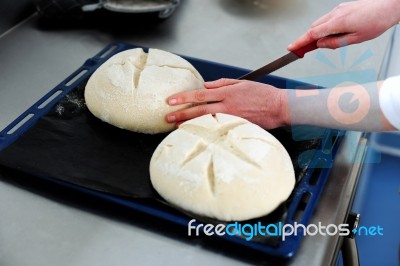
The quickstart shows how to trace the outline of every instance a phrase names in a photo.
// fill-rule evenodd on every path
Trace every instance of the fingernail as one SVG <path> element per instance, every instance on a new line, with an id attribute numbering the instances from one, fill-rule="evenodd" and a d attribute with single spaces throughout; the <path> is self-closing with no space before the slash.
<path id="1" fill-rule="evenodd" d="M 289 44 L 287 48 L 290 49 L 293 47 L 293 44 Z"/>
<path id="2" fill-rule="evenodd" d="M 176 119 L 177 118 L 173 115 L 171 115 L 167 117 L 168 122 L 174 122 Z"/>
<path id="3" fill-rule="evenodd" d="M 170 104 L 168 105 L 173 105 L 177 103 L 177 99 L 173 98 L 171 99 L 169 99 L 168 103 Z"/>

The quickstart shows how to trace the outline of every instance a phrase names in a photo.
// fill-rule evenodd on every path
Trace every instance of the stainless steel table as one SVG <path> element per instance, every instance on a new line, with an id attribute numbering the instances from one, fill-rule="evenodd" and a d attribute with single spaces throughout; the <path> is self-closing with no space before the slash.
<path id="1" fill-rule="evenodd" d="M 173 16 L 163 22 L 150 26 L 133 24 L 123 30 L 104 29 L 92 27 L 46 30 L 38 28 L 35 15 L 0 36 L 0 129 L 4 127 L 90 57 L 111 41 L 123 41 L 139 45 L 158 48 L 181 54 L 251 69 L 256 68 L 286 53 L 286 46 L 307 29 L 311 22 L 331 9 L 341 1 L 275 1 L 260 0 L 256 1 L 212 0 L 201 1 L 185 0 Z M 59 198 L 52 192 L 40 187 L 29 188 L 2 176 L 0 183 L 0 265 L 208 265 L 227 265 L 268 264 L 268 258 L 239 251 L 231 252 L 222 245 L 209 246 L 201 240 L 187 238 L 178 229 L 158 223 L 149 217 L 135 213 L 111 210 L 112 206 L 98 204 L 87 199 L 89 203 L 78 200 Z M 324 75 L 351 70 L 374 69 L 378 74 L 390 35 L 389 31 L 375 40 L 335 51 L 322 50 L 311 53 L 304 58 L 276 72 L 277 75 L 293 79 L 303 79 L 309 76 Z M 348 210 L 360 164 L 353 163 L 357 156 L 362 156 L 361 134 L 352 132 L 347 136 L 318 206 L 311 222 L 342 223 Z M 305 237 L 297 256 L 286 263 L 296 265 L 325 265 L 334 262 L 340 241 L 337 237 L 315 237 Z M 359 64 L 353 65 L 365 52 L 371 55 Z"/>

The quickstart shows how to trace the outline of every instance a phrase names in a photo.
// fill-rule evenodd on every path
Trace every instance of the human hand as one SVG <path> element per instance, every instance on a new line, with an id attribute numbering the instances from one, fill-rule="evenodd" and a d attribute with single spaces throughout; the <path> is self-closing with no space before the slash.
<path id="1" fill-rule="evenodd" d="M 170 105 L 178 105 L 188 103 L 193 103 L 192 107 L 173 112 L 166 116 L 167 123 L 175 123 L 178 125 L 187 120 L 206 114 L 224 113 L 238 116 L 246 119 L 266 129 L 270 129 L 289 124 L 288 123 L 287 98 L 284 90 L 266 84 L 244 80 L 228 79 L 221 79 L 214 81 L 205 83 L 206 90 L 196 90 L 179 93 L 168 98 L 167 101 Z"/>
<path id="2" fill-rule="evenodd" d="M 339 5 L 331 11 L 314 22 L 308 31 L 289 46 L 288 50 L 293 51 L 302 47 L 318 39 L 317 46 L 321 48 L 330 48 L 332 49 L 369 40 L 378 36 L 400 21 L 400 1 L 396 0 L 361 0 L 352 2 L 346 2 Z"/>

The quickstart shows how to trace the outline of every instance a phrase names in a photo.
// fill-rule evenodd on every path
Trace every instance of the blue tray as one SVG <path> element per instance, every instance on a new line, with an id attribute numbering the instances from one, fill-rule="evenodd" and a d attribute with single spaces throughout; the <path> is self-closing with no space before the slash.
<path id="1" fill-rule="evenodd" d="M 304 225 L 308 224 L 321 194 L 326 181 L 336 153 L 344 132 L 335 130 L 306 127 L 296 127 L 292 130 L 311 132 L 312 137 L 321 139 L 319 148 L 306 154 L 300 159 L 306 162 L 303 177 L 298 182 L 288 202 L 286 215 L 284 223 L 293 225 L 295 221 Z M 37 121 L 70 92 L 74 90 L 80 84 L 88 79 L 95 70 L 111 56 L 124 50 L 140 47 L 122 43 L 111 43 L 96 55 L 88 60 L 78 69 L 17 118 L 0 133 L 0 151 L 9 146 L 32 127 Z M 191 218 L 178 212 L 172 212 L 165 208 L 139 200 L 111 195 L 50 177 L 40 176 L 43 178 L 70 188 L 116 203 L 182 226 L 187 226 Z M 274 256 L 285 258 L 292 257 L 297 251 L 303 236 L 300 232 L 297 236 L 288 236 L 285 241 L 281 241 L 276 245 L 271 246 L 255 241 L 247 241 L 241 237 L 224 235 L 221 238 L 229 242 Z M 201 74 L 205 80 L 214 80 L 222 77 L 235 78 L 249 72 L 248 70 L 185 56 L 181 56 L 190 62 Z M 305 88 L 310 85 L 270 75 L 264 77 L 259 81 L 281 88 L 293 89 L 298 87 Z"/>

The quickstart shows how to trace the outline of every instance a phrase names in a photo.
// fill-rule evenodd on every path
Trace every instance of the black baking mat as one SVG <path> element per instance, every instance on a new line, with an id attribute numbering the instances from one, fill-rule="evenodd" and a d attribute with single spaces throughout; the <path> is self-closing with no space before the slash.
<path id="1" fill-rule="evenodd" d="M 69 93 L 33 126 L 14 143 L 0 152 L 0 164 L 15 169 L 36 175 L 56 178 L 89 188 L 121 196 L 146 198 L 155 196 L 149 178 L 149 164 L 151 156 L 156 147 L 166 135 L 162 134 L 152 135 L 135 133 L 117 128 L 101 121 L 95 117 L 88 111 L 84 99 L 84 90 L 86 82 L 83 82 L 74 90 Z"/>
<path id="2" fill-rule="evenodd" d="M 170 205 L 162 199 L 152 187 L 149 172 L 149 164 L 152 155 L 157 146 L 167 134 L 158 134 L 154 135 L 137 133 L 117 128 L 94 117 L 87 108 L 84 99 L 85 80 L 63 98 L 42 117 L 24 134 L 11 145 L 0 152 L 0 165 L 38 176 L 52 178 L 113 195 L 131 198 L 154 198 L 166 205 Z M 296 179 L 301 180 L 304 168 L 299 167 L 296 162 L 298 155 L 307 150 L 317 148 L 320 141 L 312 140 L 301 142 L 292 141 L 290 131 L 282 128 L 271 131 L 287 148 L 295 165 Z M 284 222 L 286 217 L 287 203 L 283 203 L 273 212 L 267 216 L 258 218 L 252 221 L 243 221 L 243 223 L 273 223 Z M 257 237 L 251 240 L 273 246 L 279 245 L 279 237 L 269 236 Z M 213 219 L 194 215 L 183 211 L 188 217 L 195 218 L 199 221 L 215 224 L 226 223 Z M 247 238 L 243 235 L 238 237 Z"/>
<path id="3" fill-rule="evenodd" d="M 87 60 L 84 65 L 23 114 L 0 133 L 0 170 L 5 169 L 58 182 L 83 191 L 153 215 L 162 219 L 185 225 L 189 219 L 195 218 L 201 221 L 217 224 L 219 221 L 187 214 L 180 216 L 175 215 L 177 209 L 162 200 L 150 184 L 149 165 L 152 154 L 158 145 L 167 134 L 159 134 L 153 135 L 136 133 L 114 127 L 96 118 L 88 111 L 84 99 L 84 89 L 89 76 L 109 57 L 116 53 L 136 46 L 116 43 L 108 46 L 96 56 Z M 327 177 L 338 143 L 338 134 L 331 130 L 317 129 L 314 133 L 312 128 L 296 129 L 295 139 L 291 128 L 280 128 L 270 131 L 286 148 L 293 162 L 297 183 L 290 198 L 269 215 L 250 221 L 243 221 L 250 223 L 291 223 L 295 220 L 307 224 L 315 207 Z M 278 237 L 258 237 L 246 242 L 243 236 L 228 238 L 232 241 L 266 253 L 285 257 L 292 256 L 299 245 L 300 237 L 289 239 L 283 244 Z M 245 74 L 246 70 L 198 59 L 186 57 L 199 71 L 206 80 L 213 80 L 222 77 L 237 77 Z M 277 77 L 268 76 L 261 81 L 278 87 L 299 86 L 305 85 Z M 60 94 L 43 107 L 48 98 L 60 91 Z M 26 117 L 30 119 L 19 127 L 18 126 Z M 322 168 L 315 172 L 313 168 Z"/>
<path id="4" fill-rule="evenodd" d="M 84 99 L 85 80 L 60 101 L 31 128 L 11 145 L 0 152 L 0 164 L 13 169 L 17 169 L 34 175 L 51 177 L 70 182 L 88 188 L 120 196 L 145 198 L 150 197 L 159 197 L 150 184 L 149 167 L 150 159 L 157 146 L 167 134 L 155 134 L 155 135 L 136 133 L 120 129 L 102 121 L 92 115 L 87 108 Z M 298 155 L 307 150 L 318 148 L 319 140 L 296 142 L 292 140 L 290 132 L 282 128 L 271 132 L 286 146 L 295 166 L 297 179 L 301 179 L 302 175 L 301 169 L 296 162 Z"/>

